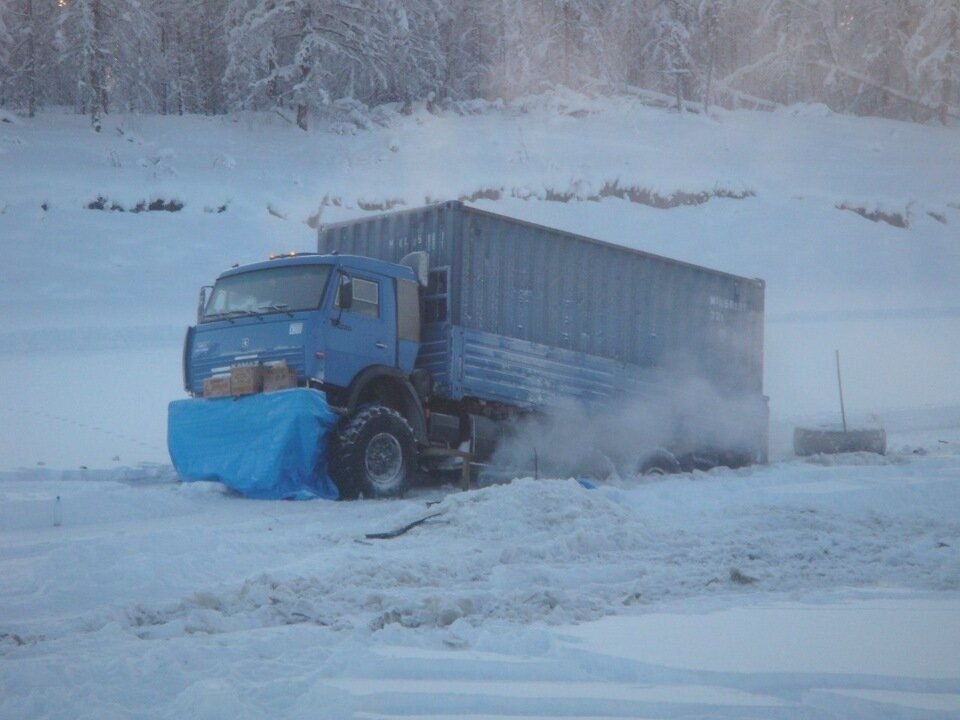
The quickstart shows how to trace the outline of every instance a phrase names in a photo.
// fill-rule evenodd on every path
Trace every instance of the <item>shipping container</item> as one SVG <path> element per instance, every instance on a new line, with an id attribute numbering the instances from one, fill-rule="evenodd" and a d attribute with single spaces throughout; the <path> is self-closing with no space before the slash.
<path id="1" fill-rule="evenodd" d="M 741 277 L 473 208 L 456 201 L 323 226 L 319 232 L 318 252 L 360 255 L 397 263 L 410 252 L 425 251 L 429 257 L 429 284 L 423 296 L 424 331 L 418 365 L 430 371 L 438 391 L 456 399 L 469 396 L 500 402 L 535 406 L 566 395 L 595 401 L 625 392 L 640 394 L 648 387 L 690 376 L 703 379 L 722 392 L 744 396 L 762 396 L 764 281 Z M 622 241 L 639 245 L 642 234 L 638 231 Z"/>

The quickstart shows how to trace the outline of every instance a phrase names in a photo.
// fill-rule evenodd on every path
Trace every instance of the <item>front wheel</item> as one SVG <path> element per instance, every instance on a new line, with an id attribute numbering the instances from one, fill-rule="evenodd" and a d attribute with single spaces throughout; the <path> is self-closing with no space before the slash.
<path id="1" fill-rule="evenodd" d="M 354 498 L 360 494 L 368 498 L 389 498 L 401 496 L 407 489 L 415 464 L 415 444 L 413 431 L 406 419 L 396 411 L 384 406 L 371 406 L 362 410 L 350 419 L 339 434 L 334 449 L 335 457 L 332 466 L 335 481 L 344 500 Z"/>

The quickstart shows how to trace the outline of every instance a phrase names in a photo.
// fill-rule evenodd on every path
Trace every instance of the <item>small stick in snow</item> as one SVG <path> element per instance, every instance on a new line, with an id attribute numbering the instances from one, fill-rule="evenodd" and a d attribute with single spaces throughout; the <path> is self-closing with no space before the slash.
<path id="1" fill-rule="evenodd" d="M 294 123 L 291 119 L 287 117 L 277 108 L 273 108 L 273 112 L 275 113 L 287 122 L 292 125 L 294 124 Z"/>
<path id="2" fill-rule="evenodd" d="M 443 512 L 437 512 L 426 516 L 398 529 L 386 532 L 378 533 L 369 533 L 364 536 L 368 539 L 392 539 L 401 536 L 413 528 L 426 522 L 428 520 L 443 515 Z"/>

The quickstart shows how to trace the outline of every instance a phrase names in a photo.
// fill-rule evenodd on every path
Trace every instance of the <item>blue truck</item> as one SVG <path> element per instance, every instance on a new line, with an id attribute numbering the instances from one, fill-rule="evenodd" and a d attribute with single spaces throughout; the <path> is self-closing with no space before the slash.
<path id="1" fill-rule="evenodd" d="M 397 496 L 450 450 L 473 463 L 488 462 L 523 433 L 516 429 L 561 407 L 582 414 L 585 426 L 616 415 L 628 426 L 640 408 L 649 421 L 618 431 L 615 468 L 622 472 L 664 473 L 722 464 L 736 466 L 766 461 L 768 412 L 762 385 L 764 283 L 510 218 L 453 201 L 320 227 L 316 253 L 292 254 L 225 271 L 201 297 L 197 324 L 188 330 L 183 355 L 184 387 L 200 403 L 218 402 L 206 396 L 215 379 L 245 368 L 282 368 L 295 388 L 322 392 L 335 417 L 324 437 L 321 459 L 342 498 Z"/>

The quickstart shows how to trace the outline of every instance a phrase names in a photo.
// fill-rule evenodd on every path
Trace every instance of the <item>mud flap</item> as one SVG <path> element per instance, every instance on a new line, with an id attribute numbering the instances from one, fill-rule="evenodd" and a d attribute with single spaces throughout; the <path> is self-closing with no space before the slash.
<path id="1" fill-rule="evenodd" d="M 168 410 L 168 447 L 173 464 L 182 479 L 188 481 L 219 481 L 246 497 L 262 499 L 338 499 L 338 491 L 328 474 L 326 450 L 339 418 L 330 408 L 323 393 L 309 389 L 291 389 L 282 391 L 237 397 L 179 400 L 170 403 Z"/>

